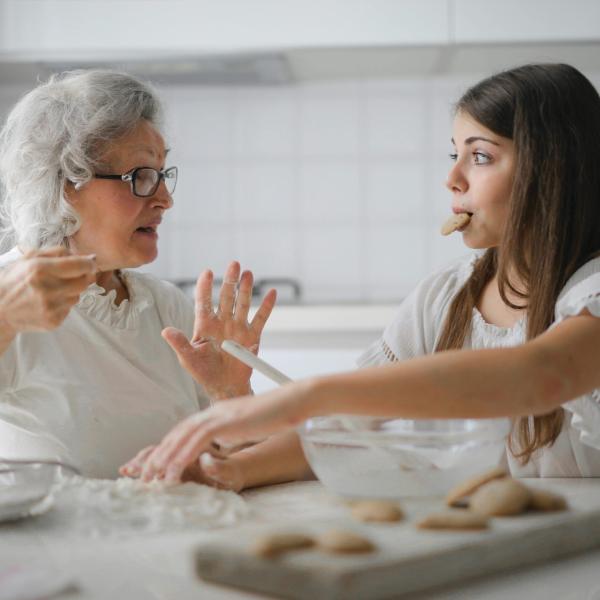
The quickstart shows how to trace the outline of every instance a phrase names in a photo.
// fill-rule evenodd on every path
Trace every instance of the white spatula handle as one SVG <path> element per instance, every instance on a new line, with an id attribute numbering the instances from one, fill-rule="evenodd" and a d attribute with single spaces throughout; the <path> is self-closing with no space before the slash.
<path id="1" fill-rule="evenodd" d="M 290 378 L 263 360 L 259 358 L 243 346 L 232 340 L 224 340 L 220 346 L 224 351 L 233 356 L 251 368 L 255 369 L 277 384 L 282 385 L 292 381 Z"/>

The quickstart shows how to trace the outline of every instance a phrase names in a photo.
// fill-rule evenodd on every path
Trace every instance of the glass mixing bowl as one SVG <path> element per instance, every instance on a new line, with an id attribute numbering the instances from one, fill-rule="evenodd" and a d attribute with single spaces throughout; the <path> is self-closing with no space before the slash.
<path id="1" fill-rule="evenodd" d="M 299 431 L 305 455 L 314 473 L 324 485 L 337 494 L 349 497 L 392 498 L 443 495 L 464 479 L 498 465 L 505 451 L 506 438 L 510 429 L 509 419 L 411 420 L 345 415 L 311 418 L 303 424 Z"/>
<path id="2" fill-rule="evenodd" d="M 14 461 L 0 459 L 0 521 L 10 521 L 25 517 L 39 512 L 54 486 L 58 482 L 63 478 L 77 472 L 75 468 L 58 462 L 50 461 Z"/>

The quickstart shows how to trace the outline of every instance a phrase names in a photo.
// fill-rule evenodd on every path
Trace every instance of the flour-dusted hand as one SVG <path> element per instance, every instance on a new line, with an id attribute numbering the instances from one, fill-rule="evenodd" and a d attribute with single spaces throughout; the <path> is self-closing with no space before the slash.
<path id="1" fill-rule="evenodd" d="M 181 474 L 180 480 L 182 483 L 191 481 L 217 488 L 239 492 L 245 487 L 244 472 L 235 457 L 231 458 L 218 450 L 213 443 L 209 450 L 188 465 Z M 139 478 L 148 458 L 157 446 L 153 445 L 145 448 L 132 459 L 119 468 L 119 474 L 126 477 Z"/>
<path id="2" fill-rule="evenodd" d="M 81 256 L 73 255 L 65 248 L 59 247 L 42 251 L 30 251 L 20 259 L 0 270 L 0 323 L 4 336 L 13 335 L 21 331 L 29 331 L 52 330 L 59 326 L 67 316 L 70 310 L 79 300 L 80 295 L 95 279 L 96 265 L 94 256 Z"/>
<path id="3" fill-rule="evenodd" d="M 266 295 L 251 321 L 248 318 L 252 295 L 253 277 L 251 271 L 245 271 L 240 275 L 240 266 L 238 262 L 232 262 L 227 268 L 220 294 L 218 308 L 214 309 L 212 301 L 213 273 L 209 270 L 204 271 L 198 278 L 195 296 L 195 319 L 193 335 L 191 341 L 179 330 L 169 327 L 162 331 L 162 335 L 176 353 L 181 364 L 206 390 L 211 396 L 217 399 L 229 398 L 250 393 L 250 383 L 251 369 L 246 366 L 220 349 L 221 342 L 225 339 L 233 339 L 257 354 L 263 329 L 270 315 L 276 300 L 276 292 L 273 288 Z"/>
<path id="4" fill-rule="evenodd" d="M 221 402 L 182 421 L 171 430 L 157 446 L 138 455 L 131 466 L 141 470 L 141 478 L 146 481 L 163 478 L 172 483 L 181 480 L 185 471 L 216 443 L 223 445 L 237 444 L 265 437 L 294 427 L 313 415 L 315 407 L 311 401 L 311 382 L 296 382 L 281 387 L 259 396 L 237 398 L 226 402 Z M 211 469 L 205 464 L 208 474 Z"/>

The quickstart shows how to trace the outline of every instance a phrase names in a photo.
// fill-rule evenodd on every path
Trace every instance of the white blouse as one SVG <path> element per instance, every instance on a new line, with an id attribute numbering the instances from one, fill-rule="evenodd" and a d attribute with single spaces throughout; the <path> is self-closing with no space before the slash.
<path id="1" fill-rule="evenodd" d="M 439 339 L 450 303 L 469 277 L 479 253 L 474 253 L 454 263 L 424 280 L 401 305 L 395 319 L 385 330 L 381 338 L 369 347 L 358 360 L 359 366 L 363 367 L 379 365 L 433 353 Z M 515 459 L 507 448 L 506 459 L 512 475 L 524 477 L 561 477 L 600 476 L 600 388 L 564 404 L 565 418 L 561 433 L 553 445 L 537 451 L 527 465 L 523 466 Z M 569 316 L 579 315 L 586 308 L 593 316 L 600 317 L 600 256 L 584 264 L 569 280 L 560 294 L 556 306 L 553 327 Z M 510 329 L 487 323 L 478 310 L 474 307 L 470 334 L 465 341 L 464 348 L 471 349 L 510 347 L 522 344 L 526 341 L 526 318 L 522 318 Z"/>
<path id="2" fill-rule="evenodd" d="M 118 467 L 144 447 L 157 442 L 180 420 L 208 405 L 208 399 L 200 386 L 179 365 L 176 355 L 160 334 L 165 326 L 175 326 L 191 336 L 194 316 L 192 303 L 175 286 L 145 274 L 122 271 L 131 298 L 115 305 L 116 290 L 108 293 L 95 283 L 89 286 L 63 323 L 51 332 L 20 332 L 0 359 L 0 459 L 56 459 L 75 465 L 87 477 L 111 478 L 118 476 Z M 0 268 L 21 257 L 18 248 L 0 256 Z"/>

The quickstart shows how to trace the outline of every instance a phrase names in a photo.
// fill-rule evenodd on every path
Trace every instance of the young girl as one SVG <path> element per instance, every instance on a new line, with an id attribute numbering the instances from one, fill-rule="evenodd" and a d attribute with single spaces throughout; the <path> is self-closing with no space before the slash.
<path id="1" fill-rule="evenodd" d="M 485 79 L 467 91 L 457 104 L 453 128 L 454 162 L 446 182 L 452 196 L 451 210 L 463 220 L 460 228 L 465 244 L 478 252 L 425 279 L 402 305 L 397 317 L 378 342 L 363 355 L 361 371 L 296 382 L 259 396 L 228 401 L 180 422 L 156 447 L 147 448 L 122 469 L 122 474 L 177 481 L 185 467 L 196 462 L 214 440 L 239 443 L 292 428 L 309 417 L 337 413 L 355 413 L 416 419 L 509 417 L 514 421 L 507 452 L 511 473 L 523 476 L 600 476 L 600 172 L 597 164 L 600 147 L 600 97 L 590 82 L 577 70 L 565 64 L 539 64 L 520 67 Z M 238 489 L 302 476 L 307 470 L 294 433 L 287 432 L 221 460 L 204 457 L 205 473 L 221 484 Z"/>

